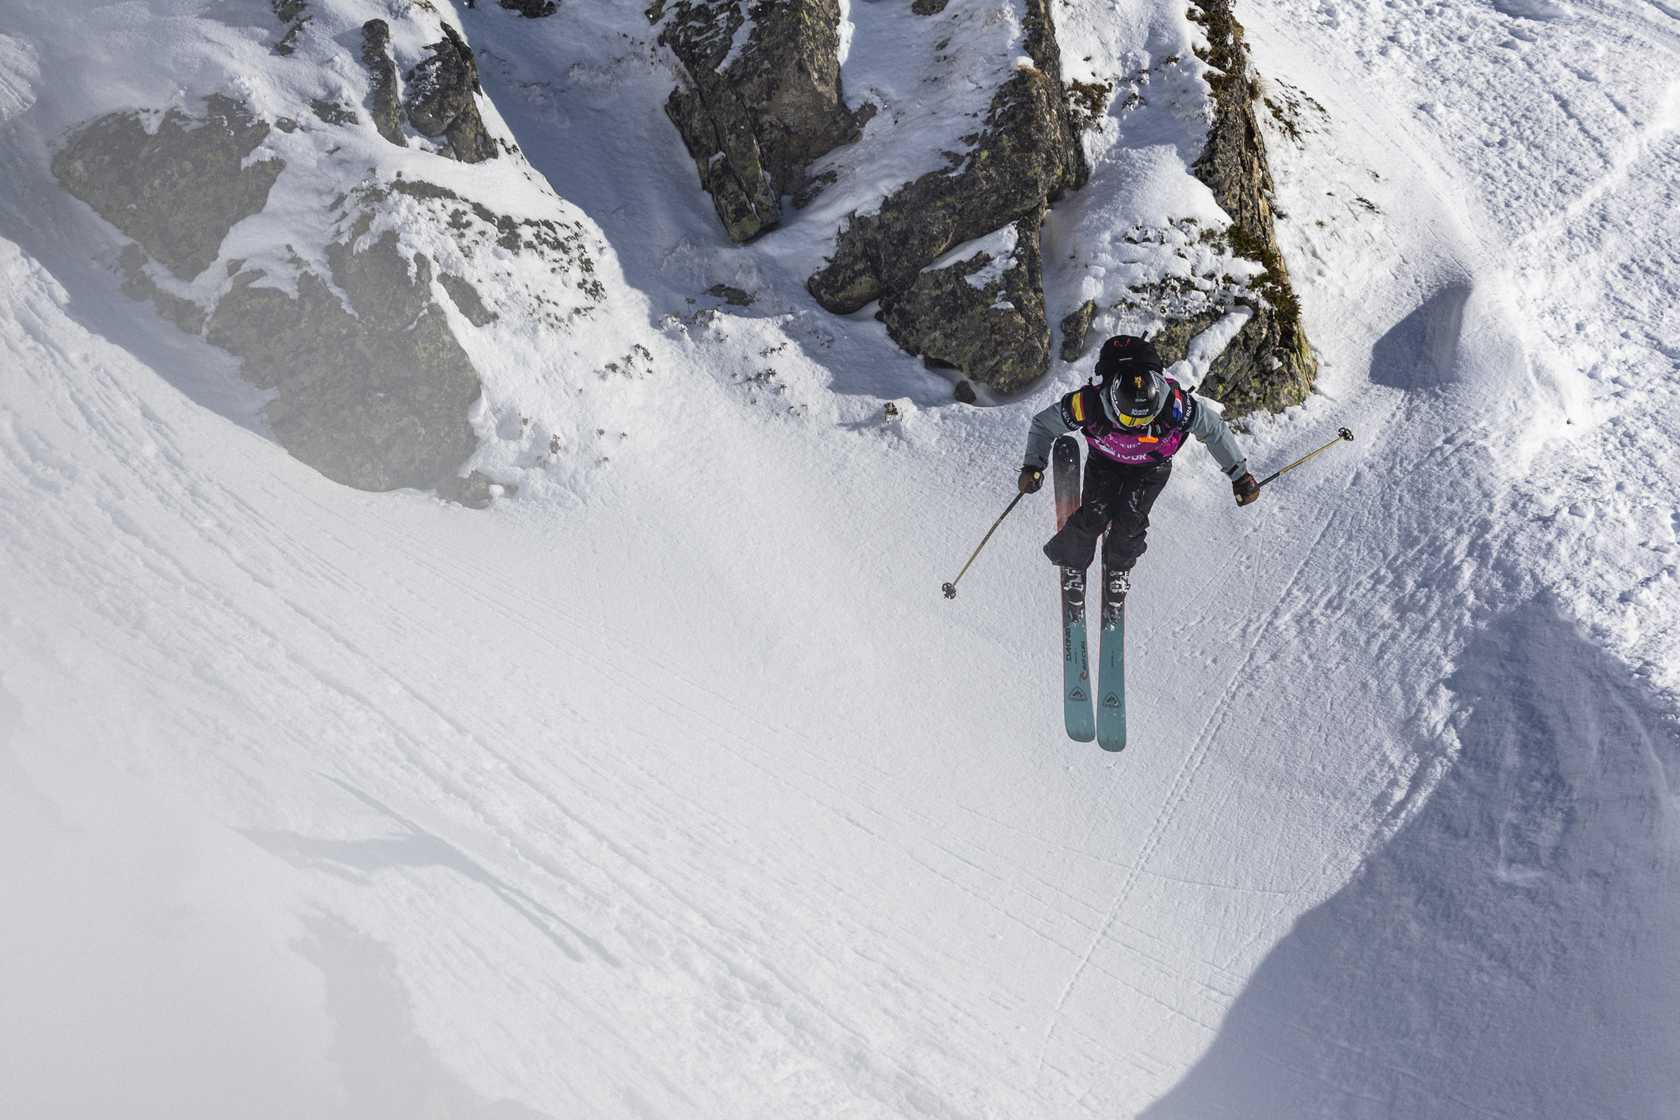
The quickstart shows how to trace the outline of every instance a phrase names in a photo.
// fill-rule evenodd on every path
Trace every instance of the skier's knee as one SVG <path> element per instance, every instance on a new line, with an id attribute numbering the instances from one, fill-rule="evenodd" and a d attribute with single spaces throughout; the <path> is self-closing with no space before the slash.
<path id="1" fill-rule="evenodd" d="M 1075 530 L 1071 522 L 1049 540 L 1043 547 L 1044 554 L 1053 562 L 1061 566 L 1082 569 L 1088 568 L 1094 559 L 1097 541 L 1095 536 Z"/>

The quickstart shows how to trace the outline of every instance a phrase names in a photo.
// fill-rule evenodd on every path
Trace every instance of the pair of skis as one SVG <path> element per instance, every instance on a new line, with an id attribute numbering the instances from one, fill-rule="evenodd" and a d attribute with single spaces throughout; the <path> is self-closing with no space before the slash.
<path id="1" fill-rule="evenodd" d="M 1103 574 L 1100 640 L 1095 713 L 1086 628 L 1086 574 L 1083 569 L 1064 567 L 1060 568 L 1064 667 L 1064 714 L 1067 733 L 1075 741 L 1088 742 L 1095 738 L 1104 750 L 1122 751 L 1127 743 L 1124 680 L 1124 612 L 1127 583 L 1126 573 L 1111 573 L 1105 566 Z M 1080 454 L 1077 441 L 1072 436 L 1060 436 L 1053 445 L 1052 467 L 1058 532 L 1081 502 Z"/>

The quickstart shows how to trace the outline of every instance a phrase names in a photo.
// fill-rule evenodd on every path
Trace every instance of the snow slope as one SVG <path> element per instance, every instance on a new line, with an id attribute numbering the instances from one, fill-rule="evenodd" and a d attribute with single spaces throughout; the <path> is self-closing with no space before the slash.
<path id="1" fill-rule="evenodd" d="M 669 82 L 637 11 L 575 5 L 534 24 L 498 10 L 459 11 L 501 115 L 538 171 L 601 229 L 634 296 L 614 328 L 647 340 L 656 378 L 582 416 L 612 447 L 590 470 L 525 471 L 522 497 L 479 514 L 417 495 L 349 492 L 296 464 L 201 386 L 227 376 L 222 357 L 153 323 L 43 232 L 57 212 L 8 178 L 0 202 L 0 859 L 1 1107 L 32 1116 L 826 1116 L 1663 1117 L 1680 1096 L 1675 694 L 1680 501 L 1675 498 L 1674 239 L 1651 236 L 1675 209 L 1678 22 L 1653 5 L 1266 4 L 1245 13 L 1269 97 L 1301 107 L 1272 137 L 1285 239 L 1325 369 L 1321 396 L 1246 433 L 1255 464 L 1277 465 L 1349 424 L 1359 436 L 1240 511 L 1199 449 L 1179 465 L 1134 584 L 1131 749 L 1117 757 L 1063 740 L 1056 720 L 1055 580 L 1034 554 L 1051 516 L 1042 498 L 1006 522 L 951 604 L 936 592 L 1007 499 L 1027 413 L 1081 375 L 1064 369 L 1019 403 L 971 410 L 886 342 L 877 323 L 824 316 L 797 286 L 816 237 L 797 223 L 748 251 L 725 245 L 659 102 Z M 42 147 L 38 48 L 0 39 L 0 152 L 15 167 Z M 1153 134 L 1107 148 L 1073 217 L 1120 215 Z M 1170 7 L 1132 3 L 1114 21 L 1166 43 L 1184 32 Z M 899 12 L 856 0 L 855 53 Z M 752 308 L 710 310 L 702 290 L 723 281 L 757 293 Z M 1098 27 L 1095 2 L 1063 13 Z"/>

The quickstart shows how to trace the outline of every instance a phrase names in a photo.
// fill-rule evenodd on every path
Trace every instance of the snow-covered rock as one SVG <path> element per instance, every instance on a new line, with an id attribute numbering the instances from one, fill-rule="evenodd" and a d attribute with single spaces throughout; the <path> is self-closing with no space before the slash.
<path id="1" fill-rule="evenodd" d="M 443 139 L 454 158 L 466 163 L 475 163 L 494 158 L 497 153 L 495 141 L 487 131 L 476 104 L 481 91 L 472 50 L 456 29 L 446 21 L 441 23 L 442 39 L 428 45 L 430 55 L 416 64 L 405 76 L 408 120 L 424 136 Z"/>
<path id="2" fill-rule="evenodd" d="M 942 368 L 961 370 L 964 375 L 1003 393 L 1023 390 L 1048 363 L 1048 327 L 1043 303 L 1038 215 L 1034 214 L 988 237 L 960 246 L 922 271 L 906 289 L 882 296 L 881 315 L 891 338 L 907 350 Z"/>
<path id="3" fill-rule="evenodd" d="M 1054 6 L 1041 0 L 917 5 L 894 17 L 872 8 L 864 19 L 898 27 L 897 41 L 865 34 L 867 58 L 849 64 L 865 108 L 851 117 L 841 98 L 840 37 L 828 30 L 857 24 L 830 4 L 750 8 L 722 0 L 650 8 L 685 77 L 667 104 L 732 239 L 750 241 L 783 222 L 781 198 L 791 191 L 801 207 L 829 188 L 805 224 L 834 224 L 834 235 L 806 287 L 827 310 L 848 315 L 879 299 L 893 339 L 931 364 L 1008 393 L 1039 379 L 1050 367 L 1050 321 L 1093 308 L 1063 340 L 1064 360 L 1076 360 L 1099 313 L 1108 328 L 1155 332 L 1177 354 L 1239 305 L 1248 309 L 1244 328 L 1202 373 L 1206 390 L 1241 410 L 1295 403 L 1311 388 L 1315 364 L 1272 225 L 1264 144 L 1253 114 L 1254 79 L 1229 3 L 1213 2 L 1159 15 L 1182 42 L 1178 52 L 1126 75 L 1096 73 L 1082 54 L 1076 78 L 1065 75 Z M 1161 133 L 1159 109 L 1141 112 L 1152 69 L 1170 97 L 1180 177 L 1199 176 L 1211 189 L 1216 206 L 1133 224 L 1129 242 L 1168 245 L 1189 219 L 1196 226 L 1187 251 L 1130 257 L 1126 284 L 1099 295 L 1082 291 L 1063 308 L 1035 267 L 1025 274 L 1035 291 L 1005 332 L 993 301 L 966 308 L 930 296 L 935 261 L 955 248 L 1039 215 L 1081 187 L 1092 173 L 1133 175 L 1101 161 L 1129 133 L 1146 142 Z M 1080 38 L 1113 35 L 1085 25 L 1113 21 L 1101 9 L 1065 4 L 1062 13 Z M 904 177 L 882 152 L 883 138 L 897 147 L 918 149 L 919 174 Z M 1223 244 L 1223 266 L 1210 269 L 1200 244 L 1211 238 Z M 787 104 L 800 109 L 794 128 L 776 115 Z M 813 76 L 821 96 L 794 97 L 783 90 L 806 91 Z M 1101 261 L 1099 244 L 1071 255 Z M 937 331 L 930 330 L 934 302 L 942 307 Z M 799 158 L 776 158 L 773 140 Z M 861 140 L 852 121 L 868 121 Z M 1193 292 L 1182 282 L 1200 275 Z"/>
<path id="4" fill-rule="evenodd" d="M 1317 361 L 1308 342 L 1300 306 L 1274 226 L 1271 199 L 1275 189 L 1268 164 L 1265 143 L 1256 115 L 1257 83 L 1232 0 L 1197 0 L 1192 11 L 1205 27 L 1208 48 L 1200 55 L 1207 64 L 1213 115 L 1205 148 L 1193 166 L 1231 221 L 1226 235 L 1238 253 L 1264 270 L 1248 282 L 1238 300 L 1251 312 L 1239 333 L 1225 342 L 1207 369 L 1203 390 L 1240 411 L 1258 408 L 1278 409 L 1304 400 L 1317 375 Z M 1190 334 L 1209 328 L 1229 311 L 1229 305 L 1211 309 L 1187 322 Z"/>
<path id="5" fill-rule="evenodd" d="M 107 114 L 74 130 L 54 158 L 53 170 L 60 183 L 182 280 L 192 282 L 218 258 L 223 241 L 236 224 L 261 212 L 285 164 L 275 157 L 250 159 L 271 132 L 272 124 L 256 119 L 245 105 L 224 95 L 211 95 L 199 116 L 179 109 L 166 110 L 149 122 L 140 110 Z"/>
<path id="6" fill-rule="evenodd" d="M 858 117 L 846 108 L 841 76 L 841 5 L 839 0 L 788 0 L 775 4 L 748 4 L 740 0 L 656 0 L 648 7 L 648 19 L 659 27 L 659 42 L 669 48 L 679 66 L 679 83 L 665 103 L 665 110 L 683 138 L 728 235 L 737 242 L 751 241 L 781 223 L 782 196 L 792 194 L 805 199 L 823 184 L 808 178 L 809 165 L 834 148 L 858 138 Z"/>
<path id="7" fill-rule="evenodd" d="M 966 151 L 948 154 L 945 167 L 930 171 L 893 191 L 873 212 L 852 214 L 839 232 L 830 260 L 807 282 L 812 293 L 827 309 L 845 315 L 884 295 L 905 292 L 928 265 L 954 247 L 1037 214 L 1067 190 L 1080 187 L 1090 172 L 1070 121 L 1060 78 L 1060 54 L 1049 3 L 1030 0 L 1022 17 L 1018 46 L 1034 61 L 1032 66 L 1007 65 L 1002 83 L 990 97 L 983 122 L 965 139 Z M 1008 370 L 1004 380 L 1017 385 L 1043 374 L 1043 364 Z M 969 19 L 966 12 L 928 15 L 928 19 Z"/>
<path id="8" fill-rule="evenodd" d="M 236 356 L 244 381 L 266 394 L 262 422 L 289 451 L 335 480 L 364 489 L 429 488 L 478 502 L 487 492 L 469 462 L 486 437 L 498 440 L 497 401 L 485 401 L 481 368 L 521 359 L 510 332 L 576 332 L 607 298 L 608 275 L 595 273 L 596 237 L 520 158 L 479 85 L 476 60 L 452 11 L 418 6 L 367 20 L 376 6 L 341 0 L 275 9 L 284 31 L 269 59 L 242 70 L 238 52 L 214 45 L 223 25 L 195 14 L 176 16 L 175 40 L 153 66 L 164 97 L 169 64 L 190 65 L 204 94 L 149 106 L 122 85 L 101 86 L 70 50 L 67 72 L 86 76 L 85 105 L 107 99 L 107 87 L 131 104 L 79 120 L 52 142 L 51 174 L 125 240 L 112 252 L 127 295 L 150 302 L 170 323 Z M 528 459 L 554 439 L 529 435 Z M 512 305 L 537 310 L 498 322 Z"/>

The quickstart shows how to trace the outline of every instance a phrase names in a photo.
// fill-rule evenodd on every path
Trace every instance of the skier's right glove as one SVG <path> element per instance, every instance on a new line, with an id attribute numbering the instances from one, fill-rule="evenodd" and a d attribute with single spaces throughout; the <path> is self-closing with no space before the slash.
<path id="1" fill-rule="evenodd" d="M 1257 481 L 1251 473 L 1245 473 L 1240 477 L 1232 482 L 1235 500 L 1239 506 L 1245 506 L 1257 500 L 1260 495 L 1260 487 Z"/>
<path id="2" fill-rule="evenodd" d="M 1025 465 L 1021 470 L 1018 479 L 1018 489 L 1021 494 L 1030 494 L 1035 493 L 1041 488 L 1043 480 L 1043 469 Z"/>

